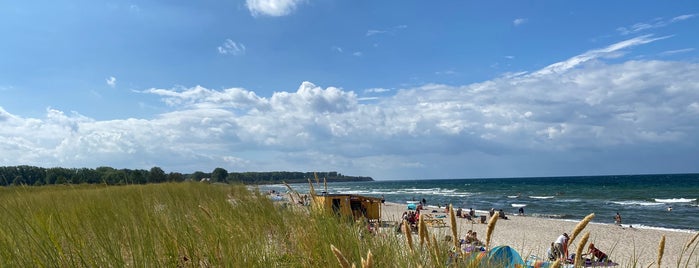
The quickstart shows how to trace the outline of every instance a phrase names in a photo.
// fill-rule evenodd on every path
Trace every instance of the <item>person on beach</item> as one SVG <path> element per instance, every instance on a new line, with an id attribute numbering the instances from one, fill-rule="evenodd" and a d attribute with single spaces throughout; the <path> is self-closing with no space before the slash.
<path id="1" fill-rule="evenodd" d="M 550 247 L 547 250 L 546 254 L 549 261 L 555 261 L 557 256 L 556 256 L 554 252 L 555 250 L 554 243 L 551 243 Z"/>
<path id="2" fill-rule="evenodd" d="M 562 260 L 566 259 L 568 255 L 567 248 L 569 237 L 567 233 L 563 233 L 563 234 L 559 236 L 553 244 L 553 255 L 557 258 Z"/>
<path id="3" fill-rule="evenodd" d="M 609 262 L 608 255 L 595 247 L 593 243 L 590 243 L 588 249 L 587 253 L 581 255 L 583 255 L 584 256 L 590 254 L 591 254 L 596 261 L 601 262 Z"/>
<path id="4" fill-rule="evenodd" d="M 425 206 L 427 205 L 426 200 L 425 198 L 422 198 L 421 203 L 424 207 Z"/>
<path id="5" fill-rule="evenodd" d="M 501 210 L 500 208 L 499 213 L 499 217 L 500 219 L 504 219 L 507 220 L 508 218 L 505 214 L 505 213 L 502 208 Z"/>
<path id="6" fill-rule="evenodd" d="M 622 219 L 620 214 L 618 213 L 620 212 L 617 212 L 614 218 L 615 222 L 615 224 L 620 226 L 622 222 Z"/>
<path id="7" fill-rule="evenodd" d="M 523 216 L 524 214 L 524 208 L 522 207 L 520 207 L 518 211 L 520 216 Z"/>

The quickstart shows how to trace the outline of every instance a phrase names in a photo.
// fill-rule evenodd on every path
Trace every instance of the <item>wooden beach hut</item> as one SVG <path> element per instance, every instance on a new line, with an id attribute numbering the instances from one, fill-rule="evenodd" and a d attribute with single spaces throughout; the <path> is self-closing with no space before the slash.
<path id="1" fill-rule="evenodd" d="M 350 194 L 330 194 L 324 193 L 320 195 L 313 195 L 313 204 L 314 208 L 332 212 L 342 216 L 351 217 L 357 220 L 363 218 L 370 220 L 380 220 L 381 216 L 381 198 L 372 197 Z"/>

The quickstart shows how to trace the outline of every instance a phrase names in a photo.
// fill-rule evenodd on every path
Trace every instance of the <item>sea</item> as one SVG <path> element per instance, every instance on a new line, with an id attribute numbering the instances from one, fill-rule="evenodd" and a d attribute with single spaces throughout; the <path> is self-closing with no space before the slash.
<path id="1" fill-rule="evenodd" d="M 699 232 L 699 174 L 656 174 L 646 175 L 588 176 L 560 177 L 492 178 L 414 180 L 381 180 L 365 182 L 341 182 L 327 183 L 327 193 L 344 193 L 378 197 L 382 197 L 388 202 L 404 204 L 413 201 L 420 201 L 424 198 L 428 206 L 435 208 L 451 204 L 456 208 L 473 209 L 480 213 L 485 213 L 492 208 L 498 210 L 502 209 L 506 214 L 518 214 L 519 208 L 523 208 L 525 216 L 548 218 L 571 221 L 578 221 L 591 213 L 596 213 L 593 222 L 605 224 L 614 224 L 614 217 L 618 212 L 622 217 L 622 225 L 637 228 L 657 229 L 684 232 Z M 261 191 L 275 190 L 284 193 L 289 190 L 283 184 L 258 186 Z M 290 184 L 293 190 L 302 194 L 309 193 L 309 183 Z M 320 192 L 325 190 L 322 178 L 319 184 L 314 184 L 315 191 Z"/>

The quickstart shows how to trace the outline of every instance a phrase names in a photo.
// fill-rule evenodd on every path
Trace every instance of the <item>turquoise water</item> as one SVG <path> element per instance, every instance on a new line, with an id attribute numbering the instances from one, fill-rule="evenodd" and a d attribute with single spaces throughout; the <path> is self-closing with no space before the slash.
<path id="1" fill-rule="evenodd" d="M 613 224 L 616 212 L 622 214 L 623 224 L 639 228 L 660 228 L 699 231 L 699 174 L 668 174 L 660 175 L 604 176 L 482 179 L 414 180 L 384 181 L 344 183 L 328 183 L 328 193 L 348 193 L 379 197 L 383 195 L 387 201 L 404 204 L 408 201 L 426 199 L 427 203 L 432 206 L 452 204 L 456 207 L 473 208 L 478 211 L 486 211 L 491 208 L 502 209 L 508 214 L 515 214 L 519 207 L 523 207 L 526 215 L 532 216 L 574 220 L 579 220 L 590 213 L 597 214 L 593 222 Z M 308 192 L 308 184 L 293 184 L 292 187 L 298 192 Z M 268 185 L 260 189 L 274 189 L 284 192 L 286 187 L 279 185 Z M 315 186 L 317 192 L 323 186 Z"/>

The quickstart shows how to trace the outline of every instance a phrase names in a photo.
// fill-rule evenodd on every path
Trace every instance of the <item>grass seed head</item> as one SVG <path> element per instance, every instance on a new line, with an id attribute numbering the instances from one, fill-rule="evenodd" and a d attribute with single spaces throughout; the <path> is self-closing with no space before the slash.
<path id="1" fill-rule="evenodd" d="M 661 267 L 662 258 L 664 253 L 665 243 L 665 235 L 663 235 L 660 241 L 658 248 L 658 254 L 657 263 L 657 267 Z"/>
<path id="2" fill-rule="evenodd" d="M 335 247 L 335 246 L 331 244 L 330 247 L 337 259 L 341 266 L 341 267 L 345 268 L 349 268 L 351 267 L 349 263 L 340 250 Z"/>
<path id="3" fill-rule="evenodd" d="M 574 241 L 577 236 L 595 216 L 595 214 L 591 213 L 578 223 L 573 230 L 571 234 L 570 238 L 568 242 L 568 245 Z"/>
<path id="4" fill-rule="evenodd" d="M 490 249 L 490 243 L 493 232 L 500 213 L 499 212 L 495 212 L 489 221 L 487 226 L 486 237 L 486 248 Z"/>
<path id="5" fill-rule="evenodd" d="M 575 263 L 574 267 L 579 267 L 580 264 L 581 266 L 582 256 L 582 252 L 585 247 L 585 245 L 587 242 L 589 238 L 590 234 L 589 232 L 586 232 L 581 239 L 578 245 L 576 252 L 574 263 Z"/>

